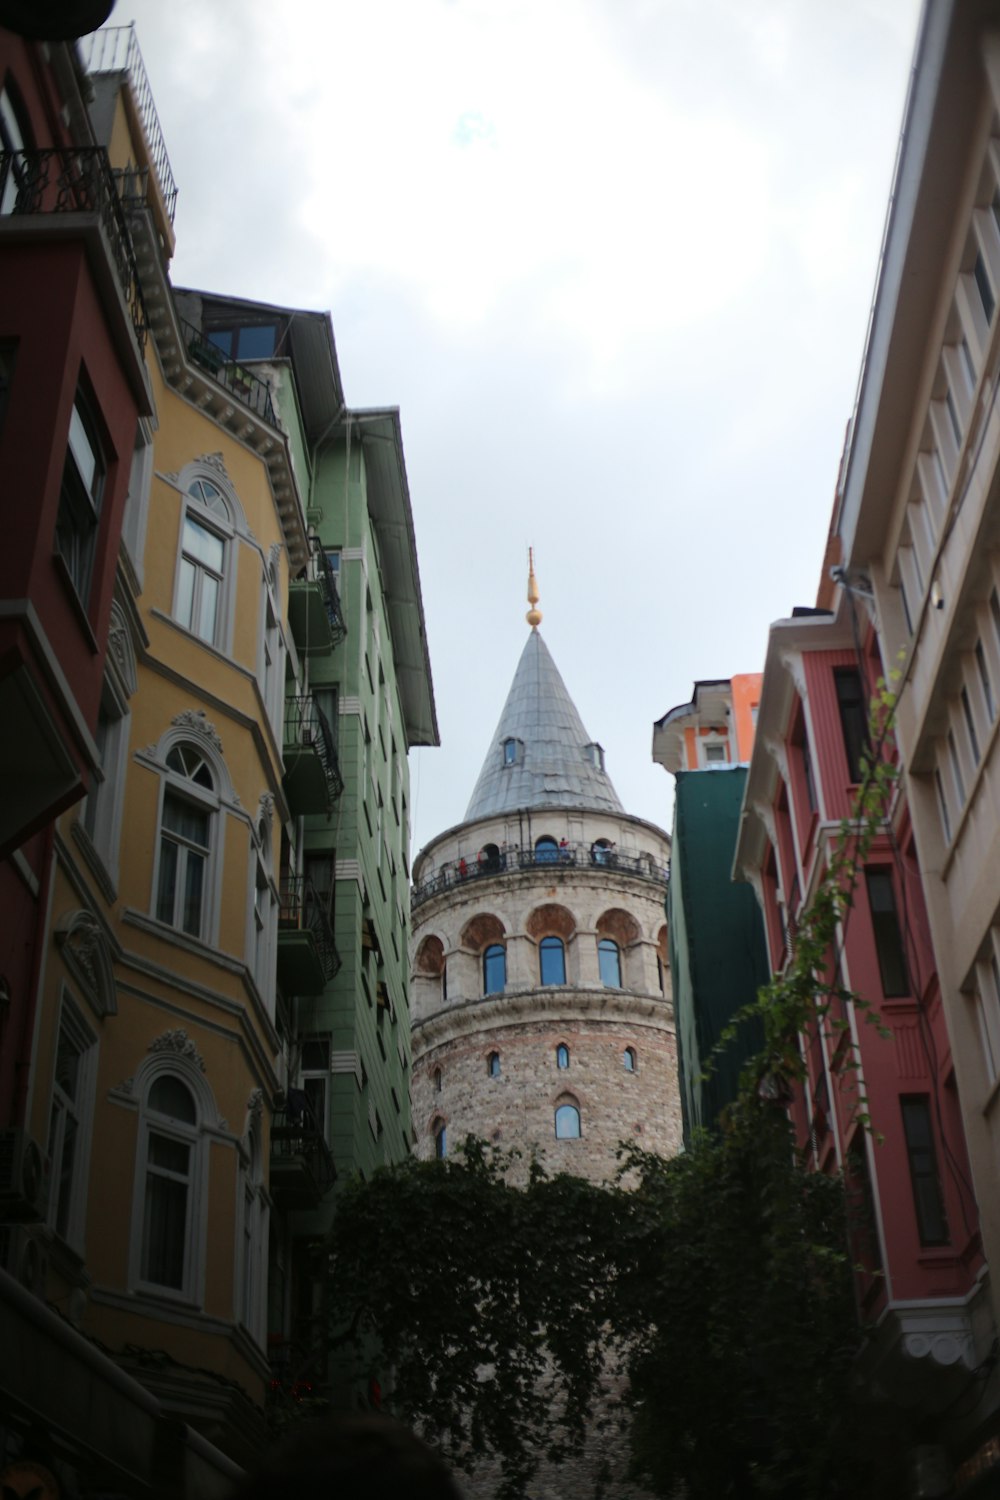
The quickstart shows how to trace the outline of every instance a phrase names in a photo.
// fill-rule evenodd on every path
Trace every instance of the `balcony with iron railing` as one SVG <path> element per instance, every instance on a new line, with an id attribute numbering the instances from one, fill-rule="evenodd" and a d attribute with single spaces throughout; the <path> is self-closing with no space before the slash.
<path id="1" fill-rule="evenodd" d="M 319 1122 L 304 1091 L 291 1087 L 280 1106 L 275 1108 L 271 1128 L 270 1191 L 278 1205 L 285 1209 L 303 1209 L 315 1207 L 332 1187 L 336 1179 L 335 1164 Z"/>
<path id="2" fill-rule="evenodd" d="M 526 870 L 542 868 L 550 872 L 591 870 L 607 873 L 621 873 L 667 887 L 668 870 L 649 853 L 630 854 L 618 852 L 616 848 L 601 843 L 579 844 L 565 842 L 561 845 L 509 850 L 484 849 L 475 857 L 447 861 L 411 891 L 411 907 L 415 908 L 435 895 L 479 879 L 514 876 Z"/>
<path id="3" fill-rule="evenodd" d="M 284 786 L 292 814 L 329 813 L 344 788 L 333 731 L 329 721 L 311 693 L 286 698 L 284 728 Z"/>
<path id="4" fill-rule="evenodd" d="M 64 235 L 70 223 L 68 216 L 78 216 L 83 231 L 99 227 L 119 289 L 124 300 L 140 350 L 144 349 L 149 325 L 130 228 L 120 196 L 118 180 L 110 165 L 106 149 L 97 146 L 9 151 L 0 151 L 0 226 L 7 222 L 14 233 L 23 227 L 23 220 L 47 220 L 54 231 Z"/>
<path id="5" fill-rule="evenodd" d="M 318 995 L 338 971 L 341 963 L 329 915 L 329 901 L 322 898 L 309 880 L 302 876 L 284 876 L 282 880 L 278 936 L 278 980 L 284 992 L 291 995 Z"/>
<path id="6" fill-rule="evenodd" d="M 176 205 L 177 190 L 155 104 L 133 23 L 125 26 L 104 28 L 81 39 L 80 44 L 86 68 L 92 74 L 123 73 L 127 76 L 138 119 L 144 134 L 150 160 L 168 219 L 173 224 Z"/>
<path id="7" fill-rule="evenodd" d="M 177 317 L 189 359 L 221 385 L 241 403 L 276 428 L 278 423 L 272 400 L 270 387 L 267 382 L 244 365 L 231 359 L 198 328 L 183 318 Z"/>
<path id="8" fill-rule="evenodd" d="M 324 549 L 317 539 L 313 538 L 311 563 L 306 577 L 294 580 L 290 584 L 288 610 L 289 623 L 299 653 L 310 656 L 330 653 L 346 636 L 347 630 L 336 579 Z"/>

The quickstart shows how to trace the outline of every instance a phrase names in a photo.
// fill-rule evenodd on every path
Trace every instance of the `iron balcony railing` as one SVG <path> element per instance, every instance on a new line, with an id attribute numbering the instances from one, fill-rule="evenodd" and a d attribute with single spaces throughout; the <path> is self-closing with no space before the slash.
<path id="1" fill-rule="evenodd" d="M 341 967 L 341 959 L 335 942 L 326 904 L 320 897 L 310 881 L 303 876 L 284 876 L 282 882 L 279 930 L 309 932 L 313 938 L 325 980 L 331 981 Z"/>
<path id="2" fill-rule="evenodd" d="M 106 150 L 102 146 L 0 151 L 0 215 L 24 216 L 87 213 L 98 216 L 110 246 L 120 284 L 140 347 L 144 348 L 148 330 L 148 320 L 138 270 L 132 236 Z"/>
<path id="3" fill-rule="evenodd" d="M 302 1089 L 290 1088 L 281 1107 L 275 1108 L 271 1129 L 271 1159 L 303 1158 L 313 1178 L 318 1196 L 322 1197 L 337 1179 L 334 1161 L 322 1129 L 314 1114 L 308 1097 Z"/>
<path id="4" fill-rule="evenodd" d="M 625 873 L 666 886 L 669 871 L 649 853 L 631 854 L 619 853 L 615 848 L 601 844 L 571 844 L 567 842 L 559 846 L 508 850 L 482 850 L 477 856 L 450 861 L 411 890 L 411 907 L 416 907 L 436 894 L 472 880 L 499 875 L 508 875 L 530 868 L 588 867 Z"/>
<path id="5" fill-rule="evenodd" d="M 231 359 L 198 328 L 183 318 L 178 318 L 189 358 L 225 388 L 244 405 L 255 412 L 273 426 L 278 427 L 269 385 L 245 366 Z"/>
<path id="6" fill-rule="evenodd" d="M 328 796 L 331 805 L 342 793 L 344 788 L 334 736 L 329 721 L 312 694 L 289 697 L 285 704 L 285 747 L 314 747 L 327 780 Z"/>
<path id="7" fill-rule="evenodd" d="M 334 647 L 347 636 L 347 628 L 342 609 L 336 577 L 331 567 L 325 550 L 318 539 L 314 539 L 313 548 L 316 565 L 316 574 L 320 587 L 329 623 Z"/>
<path id="8" fill-rule="evenodd" d="M 106 28 L 80 40 L 87 70 L 93 74 L 123 72 L 127 74 L 132 94 L 146 138 L 151 162 L 156 173 L 169 220 L 173 224 L 177 195 L 177 191 L 156 107 L 133 24 L 125 26 Z"/>

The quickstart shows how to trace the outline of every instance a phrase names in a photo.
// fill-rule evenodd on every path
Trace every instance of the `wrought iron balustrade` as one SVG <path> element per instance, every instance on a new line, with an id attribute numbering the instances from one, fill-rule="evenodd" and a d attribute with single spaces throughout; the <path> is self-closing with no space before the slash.
<path id="1" fill-rule="evenodd" d="M 279 932 L 308 932 L 313 939 L 325 979 L 330 981 L 341 968 L 341 959 L 336 944 L 326 905 L 308 879 L 303 876 L 285 876 L 282 880 L 279 916 Z"/>
<path id="2" fill-rule="evenodd" d="M 314 1183 L 317 1197 L 322 1197 L 336 1181 L 335 1164 L 320 1123 L 316 1118 L 308 1097 L 303 1090 L 290 1087 L 281 1106 L 275 1108 L 270 1132 L 272 1171 L 276 1162 L 286 1163 L 290 1160 L 303 1161 Z"/>
<path id="3" fill-rule="evenodd" d="M 331 803 L 342 794 L 344 787 L 333 731 L 328 719 L 312 694 L 289 697 L 285 704 L 285 746 L 303 747 L 313 746 L 323 768 L 328 788 L 328 798 Z"/>
<path id="4" fill-rule="evenodd" d="M 230 392 L 239 401 L 273 426 L 278 426 L 269 386 L 266 381 L 238 362 L 228 358 L 224 351 L 210 340 L 203 331 L 183 318 L 178 318 L 189 359 Z"/>
<path id="5" fill-rule="evenodd" d="M 152 165 L 156 173 L 168 217 L 173 224 L 177 195 L 177 191 L 151 88 L 135 32 L 134 22 L 124 26 L 103 28 L 80 40 L 79 44 L 89 72 L 95 74 L 118 72 L 126 73 L 148 146 Z"/>
<path id="6" fill-rule="evenodd" d="M 105 233 L 140 348 L 144 348 L 148 330 L 148 321 L 131 232 L 119 192 L 119 185 L 103 146 L 0 151 L 0 218 L 72 214 L 96 214 Z"/>
<path id="7" fill-rule="evenodd" d="M 570 867 L 618 871 L 666 886 L 669 871 L 649 853 L 630 854 L 620 853 L 614 847 L 596 844 L 567 844 L 539 848 L 490 851 L 484 850 L 476 856 L 450 861 L 411 890 L 411 907 L 415 908 L 438 893 L 470 881 L 492 876 L 512 874 L 522 870 L 539 867 L 553 870 Z"/>
<path id="8" fill-rule="evenodd" d="M 330 565 L 325 549 L 320 544 L 314 544 L 314 550 L 317 566 L 317 577 L 323 597 L 334 646 L 346 637 L 347 633 L 336 577 Z"/>

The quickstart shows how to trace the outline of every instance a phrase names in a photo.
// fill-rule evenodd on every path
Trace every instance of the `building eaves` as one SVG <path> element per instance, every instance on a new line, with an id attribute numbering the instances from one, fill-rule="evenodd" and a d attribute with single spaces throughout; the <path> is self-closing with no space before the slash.
<path id="1" fill-rule="evenodd" d="M 420 582 L 418 558 L 398 407 L 354 409 L 346 414 L 353 430 L 359 435 L 364 453 L 369 516 L 375 529 L 383 575 L 386 608 L 393 641 L 396 674 L 409 746 L 437 746 L 440 741 Z"/>

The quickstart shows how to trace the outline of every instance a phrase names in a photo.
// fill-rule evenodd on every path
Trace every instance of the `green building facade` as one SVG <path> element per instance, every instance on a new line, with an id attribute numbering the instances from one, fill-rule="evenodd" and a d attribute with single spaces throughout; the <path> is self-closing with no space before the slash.
<path id="1" fill-rule="evenodd" d="M 741 1068 L 759 1041 L 759 1030 L 746 1026 L 737 1042 L 713 1059 L 713 1049 L 733 1016 L 749 1003 L 769 977 L 763 922 L 752 887 L 732 882 L 732 867 L 746 778 L 746 766 L 733 765 L 705 770 L 677 771 L 670 880 L 667 905 L 685 1144 L 695 1130 L 715 1128 L 721 1111 L 735 1098 Z"/>

